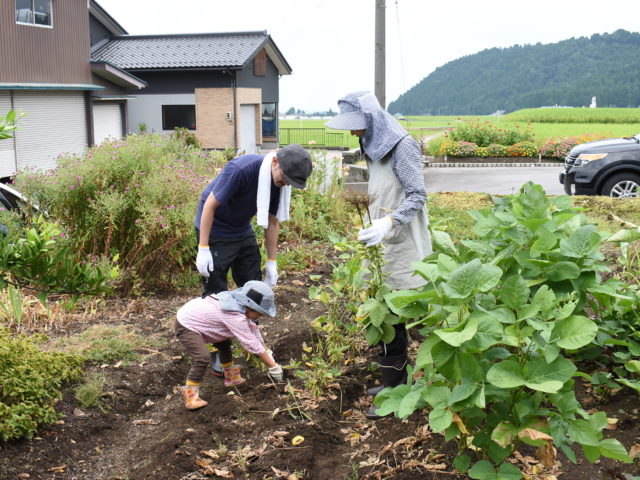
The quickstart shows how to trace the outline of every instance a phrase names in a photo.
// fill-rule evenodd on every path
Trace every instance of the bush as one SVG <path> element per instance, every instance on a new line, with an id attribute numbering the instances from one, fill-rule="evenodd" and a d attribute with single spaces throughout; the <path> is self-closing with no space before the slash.
<path id="1" fill-rule="evenodd" d="M 449 134 L 452 141 L 475 143 L 478 146 L 486 147 L 491 144 L 512 145 L 520 142 L 533 140 L 534 135 L 529 128 L 521 128 L 518 124 L 512 129 L 502 129 L 495 126 L 488 121 L 482 122 L 464 122 Z"/>
<path id="2" fill-rule="evenodd" d="M 442 156 L 461 157 L 465 157 L 474 156 L 477 149 L 477 145 L 473 143 L 469 142 L 461 142 L 449 140 L 445 140 L 442 144 L 440 148 L 439 154 Z"/>
<path id="3" fill-rule="evenodd" d="M 12 338 L 5 331 L 0 331 L 0 414 L 0 438 L 5 441 L 22 437 L 31 438 L 40 426 L 53 423 L 58 417 L 53 406 L 55 400 L 61 396 L 60 388 L 63 384 L 78 379 L 82 373 L 82 361 L 79 357 L 58 352 L 48 353 L 42 352 L 33 341 L 23 336 Z"/>
<path id="4" fill-rule="evenodd" d="M 70 236 L 71 243 L 80 258 L 105 256 L 110 258 L 117 254 L 124 273 L 125 287 L 130 288 L 136 278 L 146 287 L 167 283 L 173 274 L 188 268 L 193 260 L 194 231 L 193 218 L 202 189 L 215 175 L 223 161 L 219 153 L 203 153 L 179 140 L 174 135 L 164 136 L 147 134 L 130 136 L 123 140 L 108 141 L 87 151 L 84 156 L 64 156 L 58 159 L 58 168 L 47 172 L 25 172 L 17 176 L 18 187 L 65 226 Z"/>
<path id="5" fill-rule="evenodd" d="M 493 143 L 487 146 L 488 155 L 494 157 L 502 157 L 507 156 L 507 147 L 503 145 Z"/>
<path id="6" fill-rule="evenodd" d="M 549 138 L 540 148 L 540 154 L 545 158 L 550 158 L 563 159 L 567 156 L 571 149 L 580 144 L 597 140 L 603 138 L 602 136 L 584 135 L 579 137 Z"/>
<path id="7" fill-rule="evenodd" d="M 522 141 L 507 147 L 506 150 L 507 156 L 512 157 L 533 157 L 538 155 L 538 149 L 536 145 L 532 142 L 526 141 Z"/>

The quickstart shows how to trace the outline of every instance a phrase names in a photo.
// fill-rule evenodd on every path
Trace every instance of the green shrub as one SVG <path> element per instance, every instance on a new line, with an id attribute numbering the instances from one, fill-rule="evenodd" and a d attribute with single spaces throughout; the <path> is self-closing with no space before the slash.
<path id="1" fill-rule="evenodd" d="M 33 341 L 23 336 L 12 338 L 5 332 L 0 331 L 0 438 L 5 441 L 22 437 L 31 438 L 40 426 L 53 423 L 57 418 L 53 402 L 61 396 L 60 388 L 63 384 L 75 380 L 81 376 L 82 360 L 76 356 L 58 352 L 46 353 L 42 352 Z"/>
<path id="2" fill-rule="evenodd" d="M 35 218 L 32 226 L 12 233 L 6 237 L 0 235 L 0 288 L 7 281 L 32 288 L 46 296 L 47 293 L 67 293 L 96 294 L 108 292 L 113 281 L 118 277 L 118 269 L 106 261 L 100 261 L 96 258 L 77 260 L 73 247 L 68 238 L 58 225 L 41 217 Z"/>
<path id="3" fill-rule="evenodd" d="M 504 145 L 493 143 L 489 145 L 488 144 L 487 149 L 488 155 L 494 157 L 502 157 L 507 156 L 507 147 Z"/>
<path id="4" fill-rule="evenodd" d="M 58 159 L 58 169 L 42 173 L 28 172 L 18 175 L 17 182 L 20 188 L 67 228 L 71 244 L 80 257 L 112 257 L 117 254 L 124 274 L 125 288 L 131 288 L 133 281 L 138 278 L 143 287 L 167 283 L 174 272 L 189 268 L 193 261 L 194 228 L 193 219 L 202 188 L 216 176 L 218 164 L 224 163 L 220 154 L 204 153 L 183 143 L 173 135 L 166 136 L 150 135 L 132 135 L 123 140 L 108 141 L 87 151 L 84 156 L 64 156 Z"/>
<path id="5" fill-rule="evenodd" d="M 185 145 L 196 148 L 201 148 L 201 144 L 198 139 L 195 133 L 186 128 L 175 127 L 174 134 L 177 140 L 183 142 Z"/>

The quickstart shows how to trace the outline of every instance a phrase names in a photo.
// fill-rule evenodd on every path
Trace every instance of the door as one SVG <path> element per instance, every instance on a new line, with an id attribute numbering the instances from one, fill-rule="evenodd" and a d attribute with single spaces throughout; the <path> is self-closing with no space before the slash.
<path id="1" fill-rule="evenodd" d="M 14 92 L 14 110 L 21 110 L 25 115 L 20 121 L 20 128 L 15 132 L 17 163 L 18 170 L 31 167 L 44 170 L 54 168 L 56 164 L 56 157 L 64 153 L 82 154 L 87 144 L 87 123 L 84 93 L 80 92 Z"/>
<path id="2" fill-rule="evenodd" d="M 257 153 L 256 136 L 256 106 L 252 104 L 240 106 L 240 151 L 244 151 L 244 154 Z"/>
<path id="3" fill-rule="evenodd" d="M 0 177 L 12 176 L 16 173 L 17 169 L 15 150 L 15 142 L 13 138 L 0 140 Z M 5 116 L 11 108 L 11 96 L 10 92 L 0 92 L 0 116 Z"/>
<path id="4" fill-rule="evenodd" d="M 121 109 L 120 103 L 101 103 L 96 102 L 93 106 L 94 132 L 94 140 L 96 145 L 98 145 L 108 138 L 117 139 L 121 139 L 123 135 Z"/>

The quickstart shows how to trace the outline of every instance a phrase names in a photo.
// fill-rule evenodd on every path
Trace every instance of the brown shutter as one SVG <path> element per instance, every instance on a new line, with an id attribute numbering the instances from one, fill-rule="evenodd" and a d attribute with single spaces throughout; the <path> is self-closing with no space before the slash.
<path id="1" fill-rule="evenodd" d="M 254 76 L 266 76 L 266 61 L 267 57 L 264 48 L 254 57 Z"/>

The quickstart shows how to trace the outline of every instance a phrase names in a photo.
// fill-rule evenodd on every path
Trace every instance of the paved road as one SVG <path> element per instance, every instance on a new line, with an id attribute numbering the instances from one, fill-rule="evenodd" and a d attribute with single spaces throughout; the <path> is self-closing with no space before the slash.
<path id="1" fill-rule="evenodd" d="M 541 184 L 547 193 L 551 195 L 561 195 L 565 193 L 558 179 L 558 175 L 561 170 L 561 165 L 557 167 L 432 167 L 425 168 L 425 181 L 427 192 L 454 191 L 460 191 L 481 192 L 495 194 L 508 194 L 515 193 L 521 185 L 529 181 Z"/>

